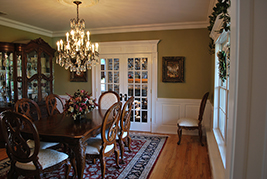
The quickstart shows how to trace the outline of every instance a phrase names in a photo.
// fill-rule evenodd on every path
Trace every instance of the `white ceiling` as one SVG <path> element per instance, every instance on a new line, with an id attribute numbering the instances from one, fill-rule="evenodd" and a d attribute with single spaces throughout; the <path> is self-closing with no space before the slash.
<path id="1" fill-rule="evenodd" d="M 214 4 L 214 0 L 99 0 L 99 3 L 90 7 L 83 7 L 83 3 L 79 7 L 79 14 L 80 18 L 85 20 L 87 30 L 90 30 L 91 34 L 139 31 L 172 29 L 191 28 L 203 28 L 208 26 L 208 17 Z M 76 17 L 76 4 L 68 5 L 59 2 L 63 0 L 39 0 L 35 1 L 31 0 L 0 0 L 0 12 L 5 14 L 0 16 L 0 25 L 3 25 L 39 33 L 50 36 L 60 36 L 70 29 L 69 24 L 69 20 Z"/>

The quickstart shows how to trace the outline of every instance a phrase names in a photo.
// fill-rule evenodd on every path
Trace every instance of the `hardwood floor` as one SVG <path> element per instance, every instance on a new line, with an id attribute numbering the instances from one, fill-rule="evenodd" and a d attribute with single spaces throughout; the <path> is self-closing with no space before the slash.
<path id="1" fill-rule="evenodd" d="M 178 136 L 174 134 L 170 134 L 164 148 L 149 178 L 150 179 L 207 179 L 211 179 L 211 172 L 207 146 L 206 140 L 203 139 L 204 146 L 201 146 L 198 136 L 194 136 L 184 135 L 182 137 L 181 144 L 177 146 Z"/>
<path id="2" fill-rule="evenodd" d="M 199 141 L 198 136 L 193 136 L 183 135 L 182 137 L 181 144 L 177 146 L 178 136 L 174 134 L 168 134 L 168 138 L 164 148 L 160 155 L 156 164 L 149 178 L 150 179 L 207 179 L 211 179 L 211 174 L 210 165 L 206 140 L 203 141 L 204 147 L 200 145 Z M 4 148 L 0 148 L 0 160 L 7 158 L 7 156 Z"/>

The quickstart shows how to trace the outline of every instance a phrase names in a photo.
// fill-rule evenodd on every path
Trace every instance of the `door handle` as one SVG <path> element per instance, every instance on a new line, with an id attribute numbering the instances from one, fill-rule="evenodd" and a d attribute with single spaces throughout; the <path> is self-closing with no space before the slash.
<path id="1" fill-rule="evenodd" d="M 120 101 L 122 101 L 123 96 L 124 95 L 120 94 Z"/>
<path id="2" fill-rule="evenodd" d="M 124 101 L 127 101 L 127 94 L 124 94 Z"/>

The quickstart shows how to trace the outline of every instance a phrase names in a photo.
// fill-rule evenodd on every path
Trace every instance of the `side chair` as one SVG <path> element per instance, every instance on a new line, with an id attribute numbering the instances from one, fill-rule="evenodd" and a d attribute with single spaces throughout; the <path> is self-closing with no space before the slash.
<path id="1" fill-rule="evenodd" d="M 22 98 L 16 102 L 14 107 L 16 112 L 20 113 L 25 115 L 33 121 L 37 120 L 41 120 L 41 112 L 39 107 L 37 103 L 34 101 L 28 98 Z M 50 147 L 58 145 L 60 143 L 48 142 L 42 142 L 41 140 L 40 144 L 40 148 L 43 149 L 45 149 Z M 30 147 L 34 148 L 34 141 L 33 141 L 29 139 L 27 142 Z"/>
<path id="2" fill-rule="evenodd" d="M 50 172 L 64 165 L 65 167 L 65 178 L 68 178 L 69 172 L 71 166 L 67 154 L 50 149 L 40 149 L 40 141 L 38 131 L 32 120 L 25 115 L 15 112 L 9 111 L 5 111 L 0 114 L 1 129 L 6 143 L 6 150 L 11 162 L 10 169 L 8 173 L 7 178 L 14 179 L 12 178 L 17 178 L 21 175 L 27 177 L 34 176 L 34 178 L 41 178 L 46 172 Z M 34 143 L 35 147 L 33 148 L 29 147 L 27 143 L 27 139 L 25 133 L 26 130 L 33 138 Z"/>
<path id="3" fill-rule="evenodd" d="M 119 151 L 117 148 L 116 142 L 116 138 L 118 130 L 118 124 L 120 119 L 122 102 L 117 102 L 110 107 L 105 114 L 104 117 L 101 129 L 101 138 L 97 137 L 91 138 L 86 141 L 86 149 L 85 151 L 86 155 L 86 159 L 95 161 L 96 158 L 100 158 L 100 161 L 102 178 L 105 178 L 105 167 L 106 169 L 105 157 L 108 157 L 115 153 L 116 162 L 118 169 L 119 167 Z"/>
<path id="4" fill-rule="evenodd" d="M 178 119 L 177 124 L 178 128 L 177 130 L 179 141 L 178 140 L 177 144 L 180 145 L 182 134 L 182 129 L 191 130 L 196 130 L 196 128 L 199 132 L 199 136 L 200 142 L 203 147 L 204 144 L 202 142 L 202 124 L 203 116 L 207 100 L 208 96 L 209 96 L 209 92 L 205 93 L 201 101 L 200 107 L 199 110 L 198 118 L 182 118 Z"/>
<path id="5" fill-rule="evenodd" d="M 46 102 L 46 106 L 49 117 L 50 116 L 54 114 L 58 114 L 63 112 L 64 111 L 60 111 L 58 108 L 58 103 L 60 103 L 60 105 L 62 108 L 63 110 L 64 104 L 62 99 L 59 95 L 55 94 L 51 94 L 47 96 L 45 100 Z"/>
<path id="6" fill-rule="evenodd" d="M 131 111 L 133 106 L 134 97 L 133 96 L 127 100 L 124 105 L 122 111 L 120 119 L 119 132 L 116 139 L 119 144 L 120 148 L 120 150 L 121 162 L 124 163 L 123 157 L 124 153 L 124 145 L 127 146 L 129 151 L 131 152 L 131 138 L 129 134 L 130 127 L 131 123 L 130 119 L 131 115 Z"/>
<path id="7" fill-rule="evenodd" d="M 120 97 L 119 96 L 116 92 L 112 91 L 107 91 L 103 92 L 100 96 L 98 101 L 98 105 L 99 109 L 108 109 L 115 103 L 120 101 Z"/>

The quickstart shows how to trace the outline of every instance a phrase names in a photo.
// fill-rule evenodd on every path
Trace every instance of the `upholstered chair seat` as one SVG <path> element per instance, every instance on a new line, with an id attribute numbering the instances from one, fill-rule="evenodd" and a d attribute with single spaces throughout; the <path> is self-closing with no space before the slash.
<path id="1" fill-rule="evenodd" d="M 180 125 L 178 126 L 184 126 L 193 127 L 197 127 L 198 126 L 198 122 L 200 122 L 196 119 L 190 118 L 182 118 L 178 120 L 177 123 L 178 124 Z"/>

